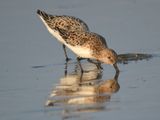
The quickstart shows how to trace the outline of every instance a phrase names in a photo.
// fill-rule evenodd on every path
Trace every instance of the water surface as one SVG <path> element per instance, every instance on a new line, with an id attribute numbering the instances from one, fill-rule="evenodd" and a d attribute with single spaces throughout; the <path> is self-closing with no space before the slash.
<path id="1" fill-rule="evenodd" d="M 21 119 L 26 120 L 30 119 L 49 120 L 54 119 L 58 120 L 63 119 L 104 119 L 116 120 L 114 119 L 125 120 L 131 119 L 133 120 L 142 119 L 151 120 L 149 119 L 160 120 L 159 110 L 160 112 L 160 86 L 159 74 L 160 68 L 160 60 L 159 56 L 160 52 L 160 18 L 159 14 L 160 8 L 160 0 L 99 0 L 84 0 L 69 0 L 65 1 L 59 0 L 48 1 L 16 0 L 7 0 L 5 1 L 0 1 L 0 12 L 1 18 L 0 27 L 0 119 L 5 120 L 16 120 Z M 153 57 L 143 58 L 136 60 L 134 56 L 130 56 L 131 61 L 117 64 L 121 71 L 117 79 L 115 81 L 115 71 L 111 65 L 103 65 L 103 71 L 97 71 L 94 67 L 85 61 L 82 61 L 82 65 L 90 71 L 82 76 L 77 72 L 75 68 L 77 65 L 74 54 L 68 50 L 68 54 L 73 60 L 68 64 L 66 76 L 66 65 L 61 45 L 50 35 L 36 14 L 36 9 L 41 9 L 52 14 L 63 14 L 75 16 L 84 20 L 89 26 L 91 30 L 100 34 L 106 38 L 109 47 L 113 48 L 118 54 L 139 53 L 153 55 Z M 53 106 L 47 107 L 46 105 L 48 100 L 55 100 L 59 99 Z M 82 85 L 76 84 L 80 77 L 87 79 Z M 104 84 L 106 89 L 107 88 L 105 92 L 100 89 Z M 70 93 L 65 93 L 64 88 L 69 89 Z M 58 94 L 52 94 L 56 89 Z M 111 89 L 111 85 L 116 85 Z M 55 95 L 59 95 L 59 97 L 55 97 Z M 70 82 L 70 87 L 67 86 Z"/>

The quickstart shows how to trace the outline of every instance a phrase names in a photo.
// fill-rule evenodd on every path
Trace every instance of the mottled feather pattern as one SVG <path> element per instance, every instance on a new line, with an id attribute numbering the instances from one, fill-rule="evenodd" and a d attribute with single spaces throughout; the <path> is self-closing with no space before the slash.
<path id="1" fill-rule="evenodd" d="M 95 59 L 105 63 L 113 65 L 117 72 L 119 70 L 116 64 L 117 62 L 117 55 L 115 51 L 109 48 L 108 47 L 106 42 L 104 38 L 100 35 L 96 33 L 90 32 L 88 27 L 87 24 L 78 18 L 77 18 L 70 16 L 63 15 L 63 16 L 52 15 L 48 14 L 43 11 L 37 10 L 37 12 L 42 21 L 47 28 L 50 33 L 54 36 L 63 44 L 63 48 L 65 49 L 64 45 L 65 46 L 66 46 L 73 51 L 76 55 L 80 57 L 85 58 Z M 64 49 L 65 54 L 66 56 L 66 52 Z"/>
<path id="2" fill-rule="evenodd" d="M 61 29 L 63 29 L 71 31 L 76 31 L 74 30 L 78 31 L 82 31 L 86 30 L 84 31 L 89 31 L 89 29 L 86 23 L 81 20 L 81 19 L 71 16 L 62 15 L 62 16 L 55 15 L 51 15 L 46 13 L 43 11 L 37 10 L 37 12 L 42 18 L 43 16 L 43 18 L 51 29 L 55 29 L 57 27 Z"/>
<path id="3" fill-rule="evenodd" d="M 74 46 L 79 46 L 88 48 L 93 49 L 98 49 L 98 50 L 102 49 L 102 45 L 105 49 L 107 46 L 107 45 L 104 38 L 101 36 L 95 33 L 91 32 L 86 32 L 80 31 L 82 32 L 76 31 L 68 31 L 61 29 L 58 28 L 57 30 L 58 30 L 60 34 L 63 38 L 66 43 L 71 45 Z"/>

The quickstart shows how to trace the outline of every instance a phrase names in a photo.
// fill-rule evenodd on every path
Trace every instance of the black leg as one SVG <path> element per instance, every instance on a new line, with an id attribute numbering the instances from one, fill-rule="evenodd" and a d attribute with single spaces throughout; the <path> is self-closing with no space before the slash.
<path id="1" fill-rule="evenodd" d="M 66 47 L 63 43 L 62 47 L 63 45 L 64 54 L 67 62 L 68 60 L 69 62 L 70 58 L 68 58 L 66 50 Z"/>
<path id="2" fill-rule="evenodd" d="M 87 61 L 96 65 L 98 69 L 103 69 L 100 62 L 99 61 L 95 62 L 90 59 L 87 59 Z"/>
<path id="3" fill-rule="evenodd" d="M 80 67 L 81 71 L 82 74 L 84 72 L 82 66 L 80 62 L 81 58 L 79 57 L 77 57 L 77 61 Z"/>

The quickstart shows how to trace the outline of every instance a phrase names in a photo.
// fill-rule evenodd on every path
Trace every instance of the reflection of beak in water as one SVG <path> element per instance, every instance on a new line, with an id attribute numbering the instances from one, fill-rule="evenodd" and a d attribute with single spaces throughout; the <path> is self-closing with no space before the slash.
<path id="1" fill-rule="evenodd" d="M 94 64 L 88 63 L 84 65 L 86 66 L 85 71 L 87 68 L 87 72 L 84 72 L 81 76 L 81 73 L 76 71 L 70 74 L 66 74 L 65 77 L 61 78 L 60 80 L 60 84 L 55 87 L 51 93 L 49 98 L 46 103 L 46 106 L 69 105 L 74 105 L 76 106 L 76 110 L 75 111 L 75 107 L 73 112 L 90 112 L 102 110 L 105 108 L 105 104 L 104 103 L 110 100 L 112 94 L 118 91 L 120 87 L 117 80 L 118 79 L 118 75 L 119 73 L 116 74 L 113 79 L 105 80 L 101 80 L 102 76 L 102 71 L 97 69 L 97 68 Z"/>

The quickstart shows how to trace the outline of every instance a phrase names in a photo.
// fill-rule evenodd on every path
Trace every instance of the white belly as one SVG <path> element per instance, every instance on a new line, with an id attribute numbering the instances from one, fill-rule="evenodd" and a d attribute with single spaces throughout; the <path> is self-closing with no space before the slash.
<path id="1" fill-rule="evenodd" d="M 67 44 L 65 44 L 67 47 L 71 49 L 74 53 L 80 57 L 85 58 L 93 58 L 92 55 L 92 51 L 87 48 L 83 48 L 79 46 L 73 47 L 75 46 L 71 46 Z"/>
<path id="2" fill-rule="evenodd" d="M 92 55 L 92 51 L 91 51 L 87 48 L 83 48 L 79 46 L 77 46 L 75 47 L 68 44 L 67 44 L 59 34 L 60 33 L 55 30 L 51 29 L 43 19 L 40 15 L 40 17 L 41 19 L 47 28 L 50 33 L 59 41 L 70 49 L 77 55 L 80 57 L 85 58 L 94 58 L 90 55 Z"/>

